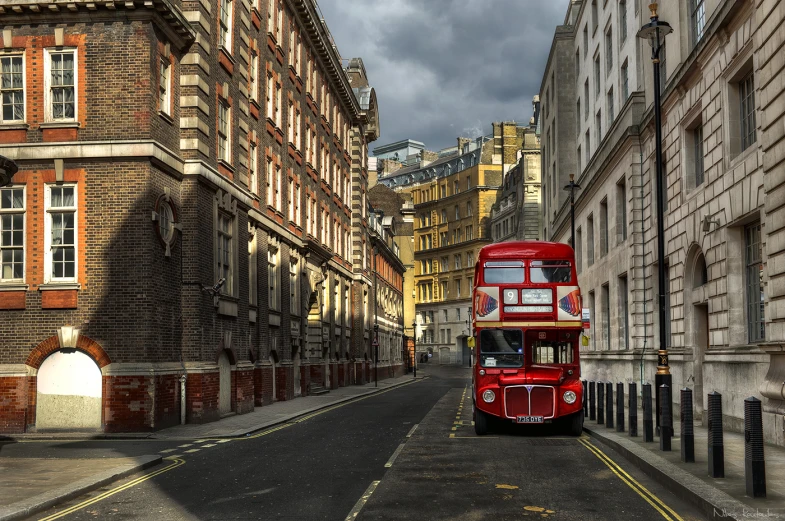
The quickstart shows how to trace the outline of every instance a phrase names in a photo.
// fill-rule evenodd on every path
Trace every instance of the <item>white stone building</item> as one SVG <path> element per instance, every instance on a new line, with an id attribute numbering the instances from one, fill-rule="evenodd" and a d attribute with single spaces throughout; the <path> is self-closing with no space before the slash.
<path id="1" fill-rule="evenodd" d="M 707 392 L 722 392 L 725 427 L 743 430 L 743 400 L 751 395 L 763 400 L 765 439 L 784 445 L 785 306 L 783 216 L 785 171 L 783 76 L 784 5 L 771 0 L 668 0 L 659 4 L 659 17 L 675 29 L 667 38 L 661 66 L 663 153 L 666 195 L 665 230 L 667 317 L 657 316 L 656 190 L 654 152 L 653 69 L 649 44 L 636 38 L 636 33 L 651 17 L 646 5 L 638 0 L 615 2 L 571 1 L 563 25 L 557 28 L 541 88 L 541 113 L 544 205 L 543 238 L 565 242 L 570 240 L 569 194 L 562 189 L 572 172 L 581 187 L 575 197 L 576 259 L 585 307 L 591 309 L 590 343 L 582 352 L 586 379 L 654 382 L 659 344 L 658 323 L 665 319 L 674 389 L 688 386 L 696 391 L 696 418 L 702 418 Z"/>

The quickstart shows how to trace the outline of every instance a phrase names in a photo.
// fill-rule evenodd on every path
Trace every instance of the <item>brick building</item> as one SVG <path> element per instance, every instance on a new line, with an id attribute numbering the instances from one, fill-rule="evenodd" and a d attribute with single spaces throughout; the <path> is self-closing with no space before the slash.
<path id="1" fill-rule="evenodd" d="M 545 210 L 543 223 L 545 240 L 570 241 L 569 193 L 562 190 L 572 172 L 582 188 L 575 193 L 576 262 L 585 306 L 591 310 L 590 342 L 582 353 L 587 379 L 653 382 L 660 343 L 658 324 L 664 320 L 674 388 L 690 387 L 696 392 L 695 415 L 705 422 L 706 394 L 715 390 L 723 395 L 723 423 L 728 430 L 743 431 L 743 399 L 754 395 L 763 401 L 765 439 L 784 445 L 782 376 L 785 360 L 781 345 L 785 339 L 782 272 L 783 159 L 785 155 L 782 92 L 782 37 L 785 19 L 782 3 L 761 0 L 662 2 L 657 13 L 673 27 L 660 57 L 662 104 L 663 160 L 666 316 L 659 316 L 657 291 L 658 281 L 655 148 L 653 71 L 650 46 L 636 38 L 636 31 L 651 19 L 646 3 L 631 0 L 611 3 L 572 0 L 562 26 L 557 27 L 540 92 Z"/>
<path id="2" fill-rule="evenodd" d="M 374 300 L 367 204 L 367 147 L 379 134 L 376 98 L 358 58 L 345 67 L 313 0 L 138 0 L 111 2 L 10 0 L 0 5 L 4 26 L 0 48 L 3 94 L 0 153 L 18 162 L 20 168 L 10 186 L 0 189 L 2 227 L 0 292 L 0 433 L 55 429 L 99 429 L 109 432 L 159 429 L 182 421 L 204 422 L 325 387 L 362 383 L 370 378 L 369 345 L 351 338 L 364 335 L 362 299 Z"/>

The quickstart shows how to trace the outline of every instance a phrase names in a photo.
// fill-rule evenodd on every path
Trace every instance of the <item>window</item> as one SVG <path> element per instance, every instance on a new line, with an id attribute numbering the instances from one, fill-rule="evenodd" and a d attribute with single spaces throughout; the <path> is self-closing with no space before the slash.
<path id="1" fill-rule="evenodd" d="M 741 129 L 741 151 L 743 151 L 756 142 L 755 94 L 754 91 L 754 74 L 752 71 L 738 83 Z"/>
<path id="2" fill-rule="evenodd" d="M 472 268 L 473 268 L 475 263 L 474 260 L 473 256 L 473 252 L 467 252 L 467 267 Z"/>
<path id="3" fill-rule="evenodd" d="M 691 33 L 693 46 L 697 44 L 703 36 L 705 27 L 705 11 L 704 0 L 690 0 L 691 23 L 692 35 Z"/>
<path id="4" fill-rule="evenodd" d="M 470 217 L 473 215 L 472 204 L 471 202 L 467 202 L 467 205 L 466 214 L 469 218 Z"/>
<path id="5" fill-rule="evenodd" d="M 588 118 L 589 112 L 589 82 L 588 77 L 585 81 L 584 86 L 584 99 L 585 103 L 584 110 L 584 119 Z"/>
<path id="6" fill-rule="evenodd" d="M 621 81 L 622 97 L 621 101 L 622 105 L 625 103 L 629 96 L 629 86 L 628 63 L 626 59 L 622 65 L 621 72 Z"/>
<path id="7" fill-rule="evenodd" d="M 467 240 L 468 241 L 473 239 L 473 225 L 472 227 L 471 225 L 466 227 L 466 236 L 465 240 Z"/>
<path id="8" fill-rule="evenodd" d="M 290 310 L 292 314 L 301 315 L 300 306 L 299 270 L 298 259 L 294 257 L 290 259 L 289 281 L 290 289 Z"/>
<path id="9" fill-rule="evenodd" d="M 588 24 L 586 24 L 585 26 L 584 24 L 583 35 L 583 39 L 584 59 L 587 55 L 588 51 Z"/>
<path id="10" fill-rule="evenodd" d="M 271 158 L 267 157 L 266 160 L 266 202 L 268 206 L 273 206 L 275 198 L 274 189 L 275 185 L 274 174 L 274 164 Z"/>
<path id="11" fill-rule="evenodd" d="M 608 127 L 610 127 L 614 120 L 615 115 L 614 112 L 614 98 L 613 87 L 611 87 L 607 94 L 607 100 L 606 98 L 607 103 L 608 117 Z"/>
<path id="12" fill-rule="evenodd" d="M 224 294 L 231 294 L 233 289 L 233 274 L 234 270 L 233 261 L 234 257 L 233 240 L 233 217 L 225 213 L 219 212 L 217 226 L 217 269 L 219 278 L 224 278 L 225 280 L 222 290 Z"/>
<path id="13" fill-rule="evenodd" d="M 523 333 L 521 329 L 483 329 L 480 333 L 480 364 L 484 367 L 521 367 L 523 364 Z"/>
<path id="14" fill-rule="evenodd" d="M 440 223 L 447 223 L 447 214 L 446 209 L 442 209 L 441 212 L 441 219 Z"/>
<path id="15" fill-rule="evenodd" d="M 604 198 L 600 204 L 600 256 L 603 257 L 608 253 L 608 207 L 607 198 Z"/>
<path id="16" fill-rule="evenodd" d="M 254 143 L 250 143 L 249 148 L 249 189 L 253 194 L 257 194 L 258 190 L 257 182 L 258 162 L 258 154 L 256 145 Z"/>
<path id="17" fill-rule="evenodd" d="M 627 6 L 625 0 L 620 0 L 618 8 L 619 10 L 619 17 L 620 39 L 621 44 L 626 41 L 627 33 Z"/>
<path id="18" fill-rule="evenodd" d="M 590 146 L 590 132 L 588 128 L 585 133 L 585 161 L 587 166 L 589 162 L 591 157 Z"/>
<path id="19" fill-rule="evenodd" d="M 609 350 L 611 347 L 611 333 L 610 314 L 609 285 L 607 283 L 601 287 L 602 309 L 602 314 L 601 318 L 602 322 L 602 336 L 603 334 L 602 342 L 604 349 Z"/>
<path id="20" fill-rule="evenodd" d="M 454 256 L 455 268 L 457 270 L 462 269 L 462 259 L 460 254 L 458 254 Z"/>
<path id="21" fill-rule="evenodd" d="M 579 144 L 577 151 L 577 167 L 578 177 L 582 171 L 582 148 Z"/>
<path id="22" fill-rule="evenodd" d="M 693 169 L 694 185 L 696 187 L 704 183 L 704 165 L 703 142 L 703 127 L 699 124 L 691 133 L 693 158 L 692 165 Z"/>
<path id="23" fill-rule="evenodd" d="M 620 337 L 623 344 L 619 347 L 626 350 L 630 348 L 629 341 L 629 327 L 628 294 L 628 290 L 627 275 L 625 274 L 619 277 L 619 314 L 621 333 Z"/>
<path id="24" fill-rule="evenodd" d="M 620 243 L 626 240 L 627 236 L 627 199 L 625 178 L 622 178 L 617 184 L 616 194 L 617 204 L 617 214 L 616 218 L 617 234 L 617 242 Z"/>
<path id="25" fill-rule="evenodd" d="M 170 72 L 171 68 L 171 64 L 168 57 L 163 57 L 160 61 L 159 74 L 159 90 L 158 107 L 160 111 L 166 114 L 171 114 L 171 77 Z"/>
<path id="26" fill-rule="evenodd" d="M 599 110 L 595 116 L 596 138 L 596 142 L 598 147 L 599 147 L 603 137 L 602 130 L 602 119 L 601 110 Z"/>
<path id="27" fill-rule="evenodd" d="M 610 74 L 612 70 L 613 66 L 613 45 L 612 30 L 613 29 L 609 28 L 605 35 L 606 57 L 606 74 Z"/>
<path id="28" fill-rule="evenodd" d="M 258 54 L 254 52 L 251 58 L 249 72 L 249 97 L 251 101 L 258 101 L 259 97 L 258 73 L 259 69 L 259 58 Z"/>
<path id="29" fill-rule="evenodd" d="M 275 33 L 275 22 L 276 18 L 275 11 L 275 6 L 276 0 L 268 0 L 268 19 L 267 30 L 271 35 Z"/>
<path id="30" fill-rule="evenodd" d="M 218 159 L 230 163 L 231 148 L 230 141 L 231 109 L 227 104 L 222 101 L 219 101 L 218 106 Z"/>
<path id="31" fill-rule="evenodd" d="M 254 307 L 258 305 L 258 290 L 257 277 L 258 271 L 257 267 L 258 249 L 258 233 L 249 233 L 248 250 L 248 256 L 249 276 L 248 280 L 249 284 L 249 305 Z"/>
<path id="32" fill-rule="evenodd" d="M 592 32 L 596 31 L 598 24 L 598 11 L 597 0 L 592 0 L 591 8 L 591 12 Z"/>
<path id="33" fill-rule="evenodd" d="M 453 195 L 459 193 L 459 182 L 457 179 L 453 181 Z"/>
<path id="34" fill-rule="evenodd" d="M 455 219 L 458 220 L 460 219 L 460 214 L 459 207 L 456 205 L 454 209 L 455 209 Z"/>
<path id="35" fill-rule="evenodd" d="M 278 248 L 274 246 L 271 246 L 268 251 L 268 299 L 269 309 L 275 311 L 280 311 L 280 277 L 279 268 L 280 252 Z"/>
<path id="36" fill-rule="evenodd" d="M 483 272 L 483 279 L 486 284 L 497 284 L 506 283 L 519 284 L 524 282 L 525 273 L 524 269 L 524 265 L 522 261 L 489 261 L 485 263 L 485 268 Z"/>
<path id="37" fill-rule="evenodd" d="M 24 188 L 20 187 L 0 188 L 0 282 L 24 281 L 24 229 L 25 207 Z"/>
<path id="38" fill-rule="evenodd" d="M 266 78 L 266 111 L 268 119 L 274 122 L 274 117 L 275 105 L 274 98 L 275 94 L 274 87 L 274 80 L 271 72 L 268 72 Z"/>
<path id="39" fill-rule="evenodd" d="M 46 261 L 46 282 L 76 282 L 77 256 L 77 212 L 76 185 L 56 186 L 48 185 L 46 191 L 46 235 L 45 253 Z"/>
<path id="40" fill-rule="evenodd" d="M 761 233 L 761 223 L 757 222 L 745 227 L 745 247 L 746 251 L 745 260 L 746 268 L 745 272 L 747 312 L 747 325 L 749 342 L 757 342 L 765 339 L 764 296 Z"/>
<path id="41" fill-rule="evenodd" d="M 459 322 L 461 319 L 461 308 L 456 308 L 456 318 Z"/>
<path id="42" fill-rule="evenodd" d="M 232 0 L 221 0 L 220 6 L 219 27 L 219 43 L 222 48 L 231 54 L 232 50 L 232 36 L 233 4 Z"/>
<path id="43" fill-rule="evenodd" d="M 461 292 L 462 294 L 461 287 L 461 281 L 460 279 L 456 279 L 455 281 L 456 297 L 457 298 L 461 297 Z"/>
<path id="44" fill-rule="evenodd" d="M 446 281 L 442 281 L 439 285 L 440 295 L 442 300 L 446 299 L 447 297 L 448 292 L 447 287 L 447 283 Z"/>
<path id="45" fill-rule="evenodd" d="M 47 121 L 72 121 L 76 119 L 76 85 L 77 79 L 76 50 L 52 51 L 47 50 L 45 54 L 45 100 Z"/>
<path id="46" fill-rule="evenodd" d="M 0 123 L 7 123 L 24 121 L 25 117 L 24 104 L 24 64 L 22 55 L 2 55 L 0 58 L 0 97 L 2 97 L 2 117 Z"/>
<path id="47" fill-rule="evenodd" d="M 594 262 L 594 229 L 593 216 L 589 215 L 587 219 L 587 258 L 588 266 L 592 266 Z"/>
<path id="48" fill-rule="evenodd" d="M 580 68 L 581 64 L 580 59 L 580 47 L 577 51 L 576 49 L 575 58 L 575 70 L 574 72 L 575 76 L 575 80 L 577 84 L 577 82 L 580 76 Z"/>
<path id="49" fill-rule="evenodd" d="M 594 80 L 595 84 L 594 86 L 595 94 L 595 98 L 599 98 L 600 92 L 601 92 L 600 85 L 600 80 L 601 76 L 600 71 L 601 71 L 600 66 L 600 57 L 598 52 L 594 59 Z"/>
<path id="50" fill-rule="evenodd" d="M 561 260 L 556 260 L 536 261 L 531 261 L 530 268 L 530 283 L 566 283 L 571 282 L 571 266 L 569 261 Z"/>
<path id="51" fill-rule="evenodd" d="M 581 113 L 581 102 L 580 98 L 578 98 L 576 104 L 576 126 L 577 132 L 575 133 L 580 133 Z"/>

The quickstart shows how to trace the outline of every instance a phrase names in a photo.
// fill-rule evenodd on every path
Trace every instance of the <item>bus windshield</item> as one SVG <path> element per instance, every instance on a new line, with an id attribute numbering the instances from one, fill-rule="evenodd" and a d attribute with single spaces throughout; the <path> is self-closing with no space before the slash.
<path id="1" fill-rule="evenodd" d="M 483 329 L 480 334 L 480 364 L 484 367 L 523 367 L 523 332 L 519 329 Z"/>
<path id="2" fill-rule="evenodd" d="M 568 341 L 560 341 L 538 340 L 531 343 L 530 347 L 532 354 L 532 360 L 534 364 L 574 364 L 573 353 L 573 345 Z"/>

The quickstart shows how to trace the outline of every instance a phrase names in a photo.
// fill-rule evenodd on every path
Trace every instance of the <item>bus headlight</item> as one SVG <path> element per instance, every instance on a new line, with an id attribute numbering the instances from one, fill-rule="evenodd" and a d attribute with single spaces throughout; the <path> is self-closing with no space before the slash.
<path id="1" fill-rule="evenodd" d="M 487 403 L 492 403 L 495 399 L 495 394 L 492 390 L 488 389 L 483 392 L 482 396 L 483 400 Z"/>
<path id="2" fill-rule="evenodd" d="M 551 289 L 536 289 L 531 288 L 527 289 L 522 289 L 521 292 L 522 304 L 552 304 L 552 297 L 553 293 Z"/>
<path id="3" fill-rule="evenodd" d="M 481 369 L 479 372 L 480 377 L 481 376 L 484 376 L 486 374 L 485 370 Z"/>
<path id="4" fill-rule="evenodd" d="M 569 390 L 564 393 L 563 397 L 564 401 L 568 404 L 572 404 L 576 401 L 577 397 L 575 392 Z"/>

